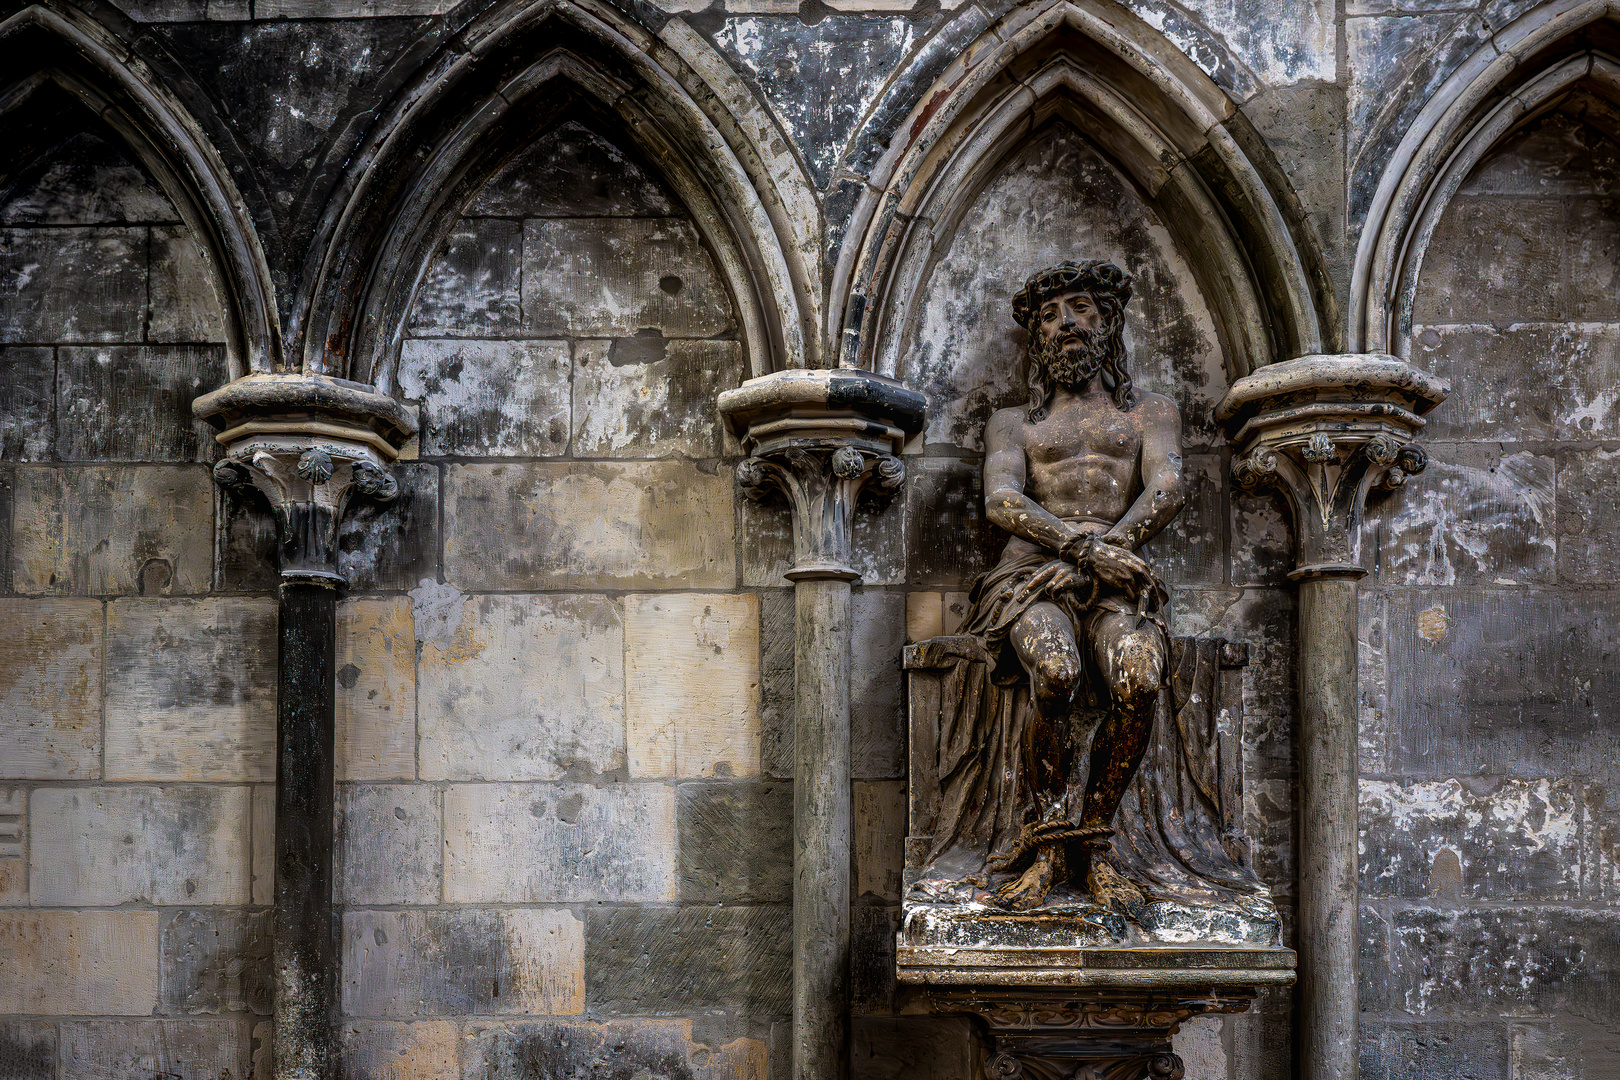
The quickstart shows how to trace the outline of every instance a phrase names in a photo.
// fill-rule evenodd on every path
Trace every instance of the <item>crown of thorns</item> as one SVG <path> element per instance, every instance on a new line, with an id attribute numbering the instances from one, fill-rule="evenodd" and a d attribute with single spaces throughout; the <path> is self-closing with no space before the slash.
<path id="1" fill-rule="evenodd" d="M 1112 263 L 1102 260 L 1087 260 L 1080 262 L 1066 260 L 1032 276 L 1011 303 L 1015 320 L 1033 334 L 1041 304 L 1051 295 L 1076 290 L 1113 296 L 1122 309 L 1132 297 L 1132 278 Z"/>

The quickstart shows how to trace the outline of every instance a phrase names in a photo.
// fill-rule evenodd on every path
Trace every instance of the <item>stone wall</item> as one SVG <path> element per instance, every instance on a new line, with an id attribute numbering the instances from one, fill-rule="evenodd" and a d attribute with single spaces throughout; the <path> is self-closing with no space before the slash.
<path id="1" fill-rule="evenodd" d="M 392 391 L 419 407 L 423 433 L 396 468 L 401 500 L 349 511 L 337 663 L 344 1057 L 354 1078 L 610 1076 L 736 1080 L 786 1076 L 791 879 L 793 628 L 788 513 L 734 494 L 739 445 L 721 429 L 713 398 L 771 362 L 752 354 L 707 221 L 675 193 L 695 162 L 579 109 L 467 180 L 415 282 Z M 122 135 L 52 83 L 15 112 L 0 73 L 0 131 L 46 131 L 0 173 L 0 1078 L 251 1077 L 266 1055 L 275 687 L 275 529 L 256 495 L 216 491 L 207 469 L 219 452 L 188 402 L 227 380 L 224 270 Z M 1368 513 L 1362 647 L 1362 1074 L 1530 1079 L 1599 1076 L 1617 1067 L 1613 623 L 1617 346 L 1614 108 L 1596 94 L 1577 97 L 1493 150 L 1446 211 L 1425 265 L 1410 359 L 1456 387 L 1426 429 L 1431 468 Z M 990 410 L 1022 399 L 1008 298 L 1029 268 L 1063 256 L 1108 255 L 1137 276 L 1129 334 L 1137 380 L 1181 405 L 1193 498 L 1152 554 L 1172 584 L 1175 628 L 1251 642 L 1245 761 L 1256 857 L 1292 928 L 1296 762 L 1291 526 L 1274 497 L 1235 491 L 1211 411 L 1231 379 L 1213 307 L 1153 201 L 1075 128 L 1056 120 L 1007 149 L 960 221 L 940 222 L 914 324 L 902 328 L 902 376 L 930 395 L 930 429 L 910 445 L 905 493 L 856 517 L 854 1059 L 860 1079 L 968 1080 L 980 1048 L 968 1022 L 932 1016 L 892 978 L 905 799 L 900 646 L 956 627 L 968 583 L 1000 544 L 981 518 L 978 429 Z M 95 15 L 188 110 L 228 167 L 261 243 L 285 331 L 301 315 L 348 161 L 432 51 L 460 33 L 472 8 L 415 0 L 134 0 Z M 1425 104 L 1482 49 L 1555 8 L 1522 1 L 1447 4 L 1098 1 L 1094 7 L 1153 26 L 1239 108 L 1251 149 L 1325 272 L 1324 349 L 1348 342 L 1355 249 L 1380 177 Z M 903 121 L 935 79 L 1012 6 L 872 0 L 623 3 L 632 19 L 703 60 L 729 100 L 747 102 L 768 167 L 814 193 L 795 213 L 816 288 L 832 283 L 852 208 Z M 1290 994 L 1269 992 L 1250 1015 L 1189 1023 L 1177 1042 L 1193 1079 L 1293 1076 Z"/>

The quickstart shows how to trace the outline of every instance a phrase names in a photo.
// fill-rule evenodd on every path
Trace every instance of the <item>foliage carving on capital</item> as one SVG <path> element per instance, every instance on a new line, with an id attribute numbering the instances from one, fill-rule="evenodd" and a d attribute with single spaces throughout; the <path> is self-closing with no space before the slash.
<path id="1" fill-rule="evenodd" d="M 903 461 L 896 455 L 846 445 L 794 446 L 758 453 L 740 463 L 736 472 L 738 486 L 748 498 L 762 502 L 778 491 L 785 496 L 792 513 L 795 554 L 794 566 L 787 576 L 795 580 L 820 577 L 852 580 L 859 576 L 850 564 L 851 532 L 854 509 L 863 492 L 876 500 L 890 497 L 902 488 L 906 471 Z"/>

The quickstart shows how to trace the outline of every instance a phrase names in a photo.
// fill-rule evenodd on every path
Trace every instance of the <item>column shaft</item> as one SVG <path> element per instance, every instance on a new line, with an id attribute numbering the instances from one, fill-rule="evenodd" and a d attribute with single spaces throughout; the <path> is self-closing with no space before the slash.
<path id="1" fill-rule="evenodd" d="M 815 578 L 796 581 L 794 834 L 795 840 L 793 909 L 794 965 L 793 977 L 794 1080 L 844 1080 L 849 1070 L 848 994 L 851 833 L 850 680 L 851 584 L 841 578 Z"/>
<path id="2" fill-rule="evenodd" d="M 275 855 L 274 966 L 275 1019 L 273 1053 L 275 1080 L 329 1080 L 335 1069 L 333 1030 L 339 936 L 333 908 L 334 789 L 334 665 L 336 589 L 323 584 L 289 581 L 281 584 L 279 614 Z"/>
<path id="3" fill-rule="evenodd" d="M 1307 579 L 1299 583 L 1300 761 L 1300 875 L 1299 928 L 1302 1075 L 1318 1080 L 1356 1080 L 1358 1050 L 1357 701 L 1358 583 L 1354 576 Z"/>

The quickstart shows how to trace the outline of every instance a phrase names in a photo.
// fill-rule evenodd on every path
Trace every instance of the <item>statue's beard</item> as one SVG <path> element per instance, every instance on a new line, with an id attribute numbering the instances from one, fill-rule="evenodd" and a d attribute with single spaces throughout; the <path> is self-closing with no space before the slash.
<path id="1" fill-rule="evenodd" d="M 1043 338 L 1038 341 L 1035 359 L 1053 384 L 1069 390 L 1081 390 L 1093 380 L 1103 368 L 1106 352 L 1107 330 L 1102 328 L 1093 330 L 1080 328 L 1072 332 L 1072 336 L 1079 340 L 1079 348 L 1065 348 L 1063 339 L 1049 340 Z"/>

